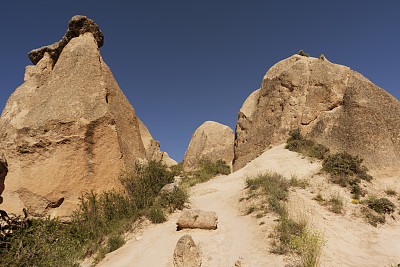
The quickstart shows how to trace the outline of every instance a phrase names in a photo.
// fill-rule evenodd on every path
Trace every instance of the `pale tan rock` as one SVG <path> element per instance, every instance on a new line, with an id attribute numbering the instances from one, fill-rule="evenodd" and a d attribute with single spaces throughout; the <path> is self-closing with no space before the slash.
<path id="1" fill-rule="evenodd" d="M 147 158 L 150 160 L 162 161 L 163 163 L 169 167 L 173 166 L 178 164 L 175 160 L 171 159 L 167 153 L 165 152 L 160 151 L 160 142 L 153 139 L 153 138 L 148 129 L 140 119 L 139 120 L 139 126 L 140 132 L 145 149 Z"/>
<path id="2" fill-rule="evenodd" d="M 173 258 L 173 263 L 175 267 L 200 267 L 202 264 L 200 249 L 199 248 L 195 243 L 190 235 L 183 235 L 178 241 L 175 248 Z"/>
<path id="3" fill-rule="evenodd" d="M 218 221 L 218 217 L 217 213 L 212 211 L 192 210 L 183 210 L 177 222 L 178 229 L 182 229 L 187 228 L 191 229 L 195 228 L 204 229 L 208 229 L 213 230 L 217 229 Z"/>
<path id="4" fill-rule="evenodd" d="M 223 160 L 230 165 L 233 159 L 233 150 L 234 134 L 232 129 L 222 124 L 211 121 L 206 121 L 194 132 L 184 157 L 184 161 L 183 166 L 184 170 L 189 171 L 193 170 L 197 168 L 199 159 L 206 158 L 212 161 Z"/>
<path id="5" fill-rule="evenodd" d="M 320 59 L 295 55 L 276 64 L 268 71 L 263 80 L 261 88 L 250 95 L 239 112 L 236 129 L 235 152 L 233 167 L 235 171 L 242 168 L 245 164 L 258 156 L 270 146 L 282 143 L 287 140 L 289 130 L 299 127 L 306 136 L 329 147 L 333 152 L 346 150 L 365 159 L 365 164 L 374 171 L 383 172 L 393 172 L 400 169 L 400 102 L 388 93 L 371 82 L 360 74 L 345 66 L 334 64 L 324 58 Z"/>
<path id="6" fill-rule="evenodd" d="M 149 159 L 144 145 L 139 126 L 140 121 L 137 117 L 135 111 L 119 87 L 107 65 L 103 61 L 98 48 L 98 42 L 91 32 L 86 32 L 77 37 L 72 38 L 63 49 L 56 62 L 46 52 L 35 66 L 26 67 L 25 82 L 10 97 L 0 117 L 0 154 L 4 153 L 4 159 L 8 164 L 8 172 L 4 182 L 5 189 L 2 195 L 4 200 L 0 207 L 8 212 L 20 214 L 23 208 L 28 208 L 31 213 L 44 213 L 53 216 L 68 216 L 77 206 L 79 196 L 91 190 L 98 192 L 121 187 L 119 176 L 122 169 L 131 167 L 137 162 L 144 162 Z M 3 178 L 0 177 L 0 191 L 3 191 Z"/>

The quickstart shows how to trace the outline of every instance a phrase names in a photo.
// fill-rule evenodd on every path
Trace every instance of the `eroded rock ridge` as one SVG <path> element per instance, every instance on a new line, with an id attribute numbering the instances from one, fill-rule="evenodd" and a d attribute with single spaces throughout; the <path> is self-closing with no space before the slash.
<path id="1" fill-rule="evenodd" d="M 316 58 L 294 55 L 275 64 L 265 75 L 260 88 L 252 93 L 244 103 L 238 114 L 236 130 L 233 170 L 239 170 L 247 163 L 258 156 L 270 146 L 281 144 L 287 140 L 289 130 L 299 127 L 307 137 L 327 146 L 334 152 L 345 150 L 352 154 L 360 156 L 365 159 L 365 164 L 375 172 L 384 173 L 394 173 L 399 170 L 400 162 L 400 102 L 384 90 L 375 85 L 359 73 L 345 66 L 330 63 L 325 57 Z"/>

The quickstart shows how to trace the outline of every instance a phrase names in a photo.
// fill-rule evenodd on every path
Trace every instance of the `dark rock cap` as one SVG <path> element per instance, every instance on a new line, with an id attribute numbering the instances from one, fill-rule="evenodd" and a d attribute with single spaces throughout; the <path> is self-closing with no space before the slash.
<path id="1" fill-rule="evenodd" d="M 35 49 L 29 52 L 28 55 L 33 64 L 37 64 L 47 51 L 55 63 L 59 56 L 63 49 L 68 43 L 72 38 L 77 37 L 87 32 L 91 32 L 95 39 L 99 48 L 104 44 L 104 38 L 103 34 L 96 23 L 90 19 L 85 16 L 79 15 L 74 15 L 69 22 L 69 27 L 63 38 L 58 42 L 54 43 L 50 45 Z"/>

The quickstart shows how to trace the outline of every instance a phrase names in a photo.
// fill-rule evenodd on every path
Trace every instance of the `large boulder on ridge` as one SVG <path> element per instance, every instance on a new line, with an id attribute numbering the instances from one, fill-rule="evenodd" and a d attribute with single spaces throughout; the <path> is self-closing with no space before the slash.
<path id="1" fill-rule="evenodd" d="M 223 160 L 230 165 L 233 159 L 233 152 L 234 134 L 231 128 L 222 124 L 212 121 L 206 121 L 194 132 L 184 157 L 183 164 L 184 170 L 189 171 L 197 168 L 199 160 L 203 158 L 206 158 L 212 161 Z"/>
<path id="2" fill-rule="evenodd" d="M 261 88 L 252 93 L 244 103 L 238 114 L 236 133 L 233 169 L 237 170 L 243 167 L 247 163 L 258 156 L 270 146 L 280 144 L 287 140 L 289 130 L 299 127 L 304 135 L 328 147 L 334 152 L 345 151 L 364 158 L 364 162 L 373 172 L 381 174 L 392 175 L 400 170 L 400 102 L 384 90 L 377 86 L 360 74 L 345 66 L 334 64 L 322 57 L 316 58 L 294 55 L 274 65 L 266 74 L 262 82 Z"/>
<path id="3" fill-rule="evenodd" d="M 2 195 L 3 201 L 0 208 L 8 212 L 21 213 L 23 208 L 27 208 L 31 213 L 43 213 L 55 216 L 67 216 L 75 208 L 81 195 L 91 190 L 98 192 L 120 187 L 119 176 L 122 169 L 132 167 L 135 163 L 149 160 L 140 131 L 140 122 L 133 108 L 119 87 L 107 65 L 103 61 L 98 48 L 101 44 L 98 39 L 100 34 L 90 20 L 74 17 L 69 24 L 75 32 L 56 57 L 46 50 L 42 56 L 35 56 L 38 60 L 37 65 L 26 67 L 25 81 L 10 97 L 0 117 L 0 155 L 4 155 L 0 163 L 0 169 L 8 165 L 8 172 L 4 180 L 4 175 L 0 175 L 0 191 L 3 191 L 3 180 L 5 189 Z M 80 32 L 78 25 L 84 27 Z M 94 27 L 94 34 L 90 25 Z"/>

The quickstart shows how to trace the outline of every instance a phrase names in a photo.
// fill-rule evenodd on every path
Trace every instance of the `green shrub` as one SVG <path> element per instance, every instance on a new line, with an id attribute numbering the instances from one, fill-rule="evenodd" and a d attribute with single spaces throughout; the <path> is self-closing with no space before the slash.
<path id="1" fill-rule="evenodd" d="M 291 243 L 291 245 L 296 252 L 300 255 L 301 263 L 303 267 L 311 267 L 318 266 L 319 264 L 322 253 L 322 248 L 326 243 L 322 234 L 318 232 L 312 231 L 306 228 L 302 231 L 300 235 L 295 236 L 295 237 Z"/>
<path id="2" fill-rule="evenodd" d="M 199 166 L 197 170 L 184 175 L 184 177 L 182 183 L 185 184 L 189 184 L 189 186 L 192 186 L 198 183 L 206 182 L 207 181 L 219 174 L 226 175 L 230 174 L 230 166 L 226 164 L 226 162 L 222 160 L 218 160 L 214 162 L 207 158 L 203 158 L 199 160 L 198 166 Z"/>
<path id="3" fill-rule="evenodd" d="M 321 192 L 318 192 L 318 193 L 313 199 L 319 202 L 325 202 L 325 200 L 322 195 Z"/>
<path id="4" fill-rule="evenodd" d="M 184 206 L 184 205 L 188 200 L 189 196 L 186 189 L 181 186 L 175 186 L 172 192 L 169 192 L 165 191 L 160 193 L 160 199 L 159 201 L 161 206 L 170 208 L 169 209 L 171 213 L 172 212 L 177 209 L 182 210 Z"/>
<path id="5" fill-rule="evenodd" d="M 13 231 L 12 235 L 7 236 L 4 240 L 0 240 L 0 266 L 72 266 L 76 260 L 82 256 L 80 252 L 83 247 L 83 241 L 79 237 L 74 235 L 73 230 L 70 226 L 55 219 L 44 218 L 42 219 L 33 219 L 20 224 L 17 229 Z"/>
<path id="6" fill-rule="evenodd" d="M 183 168 L 183 161 L 180 162 L 176 165 L 171 166 L 170 169 L 174 177 L 175 176 L 179 176 L 183 174 L 184 173 Z"/>
<path id="7" fill-rule="evenodd" d="M 279 216 L 278 223 L 272 236 L 274 239 L 272 246 L 271 252 L 280 254 L 284 254 L 290 251 L 297 253 L 300 257 L 305 266 L 316 266 L 321 255 L 324 239 L 320 234 L 306 229 L 307 225 L 307 220 L 295 220 L 290 217 L 286 203 L 288 196 L 288 192 L 290 185 L 300 185 L 302 182 L 296 179 L 296 177 L 292 177 L 290 181 L 286 180 L 283 176 L 276 173 L 265 173 L 252 178 L 246 178 L 246 186 L 249 195 L 256 195 L 266 198 L 267 207 L 263 204 L 259 206 L 261 210 L 268 208 L 269 211 L 275 212 Z M 254 212 L 257 207 L 253 205 L 247 208 L 247 214 Z M 260 211 L 255 217 L 260 218 L 264 215 Z M 299 138 L 295 132 L 293 135 Z M 260 225 L 265 223 L 261 221 Z"/>
<path id="8" fill-rule="evenodd" d="M 351 188 L 352 188 L 351 191 L 351 192 L 353 195 L 353 199 L 360 200 L 361 190 L 360 186 L 357 184 L 353 184 Z"/>
<path id="9" fill-rule="evenodd" d="M 298 55 L 308 57 L 310 57 L 310 54 L 306 53 L 302 50 L 301 49 L 298 53 Z"/>
<path id="10" fill-rule="evenodd" d="M 330 210 L 335 213 L 339 213 L 338 214 L 343 212 L 343 198 L 338 194 L 334 194 L 336 195 L 331 195 L 331 196 L 328 202 L 330 206 Z"/>
<path id="11" fill-rule="evenodd" d="M 293 187 L 298 187 L 304 189 L 309 185 L 308 181 L 304 179 L 298 179 L 296 176 L 292 175 L 290 180 L 289 181 L 289 185 Z"/>
<path id="12" fill-rule="evenodd" d="M 301 135 L 301 131 L 300 128 L 297 128 L 289 130 L 289 134 L 290 138 L 289 137 L 288 142 L 294 141 L 297 140 L 303 140 L 304 138 L 302 134 Z"/>
<path id="13" fill-rule="evenodd" d="M 151 222 L 156 223 L 162 223 L 166 221 L 166 218 L 163 210 L 161 206 L 151 206 L 148 213 L 148 218 L 149 218 Z"/>
<path id="14" fill-rule="evenodd" d="M 107 242 L 107 251 L 110 252 L 114 251 L 121 247 L 125 244 L 125 242 L 124 238 L 120 235 L 115 235 L 111 237 L 110 237 Z"/>
<path id="15" fill-rule="evenodd" d="M 120 192 L 116 191 L 109 191 L 98 194 L 93 191 L 81 196 L 79 207 L 71 214 L 71 222 L 67 224 L 61 223 L 58 219 L 40 218 L 22 223 L 12 234 L 0 239 L 0 266 L 74 266 L 76 260 L 84 256 L 94 255 L 98 249 L 100 257 L 109 250 L 121 245 L 121 240 L 117 237 L 111 237 L 106 249 L 99 246 L 106 236 L 124 231 L 142 214 L 150 214 L 149 216 L 158 222 L 165 218 L 160 207 L 152 207 L 160 190 L 166 184 L 172 182 L 173 174 L 160 162 L 151 161 L 146 165 L 138 166 L 131 172 L 126 174 L 120 179 L 125 190 Z M 181 203 L 178 201 L 173 205 Z"/>
<path id="16" fill-rule="evenodd" d="M 353 156 L 346 152 L 342 152 L 331 155 L 328 155 L 324 160 L 322 165 L 324 170 L 333 176 L 338 177 L 349 177 L 356 176 L 356 178 L 363 179 L 369 181 L 373 178 L 367 174 L 368 169 L 360 164 L 364 161 L 357 156 Z M 357 184 L 357 181 L 352 182 Z M 352 181 L 348 180 L 350 182 Z"/>
<path id="17" fill-rule="evenodd" d="M 163 186 L 174 181 L 174 176 L 172 172 L 168 171 L 167 166 L 159 161 L 151 161 L 146 165 L 136 165 L 134 171 L 130 173 L 126 173 L 125 175 L 121 177 L 121 182 L 126 191 L 127 194 L 136 210 L 141 210 L 152 206 L 153 202 Z"/>
<path id="18" fill-rule="evenodd" d="M 397 191 L 395 189 L 391 188 L 386 188 L 385 193 L 388 195 L 392 196 L 396 196 L 397 195 Z"/>
<path id="19" fill-rule="evenodd" d="M 297 152 L 309 157 L 320 159 L 324 159 L 329 152 L 329 148 L 326 147 L 320 144 L 316 144 L 314 141 L 306 139 L 303 137 L 299 128 L 297 128 L 289 131 L 289 135 L 290 137 L 287 141 L 285 148 L 291 151 Z"/>
<path id="20" fill-rule="evenodd" d="M 246 215 L 248 215 L 252 213 L 256 210 L 256 208 L 253 204 L 252 206 L 249 206 L 246 211 Z"/>
<path id="21" fill-rule="evenodd" d="M 394 203 L 392 203 L 389 199 L 385 198 L 379 198 L 379 199 L 373 196 L 371 196 L 366 200 L 366 204 L 367 204 L 369 208 L 375 211 L 380 214 L 390 213 L 394 212 L 396 207 Z"/>
<path id="22" fill-rule="evenodd" d="M 361 210 L 364 214 L 366 218 L 367 222 L 375 227 L 377 227 L 378 223 L 381 224 L 385 223 L 385 216 L 377 213 L 365 207 L 364 206 Z"/>
<path id="23" fill-rule="evenodd" d="M 297 236 L 301 236 L 306 227 L 306 223 L 302 222 L 298 222 L 288 217 L 287 214 L 280 216 L 279 222 L 275 229 L 277 235 L 278 241 L 273 248 L 271 252 L 279 254 L 284 254 L 291 250 L 291 244 L 296 237 Z"/>

